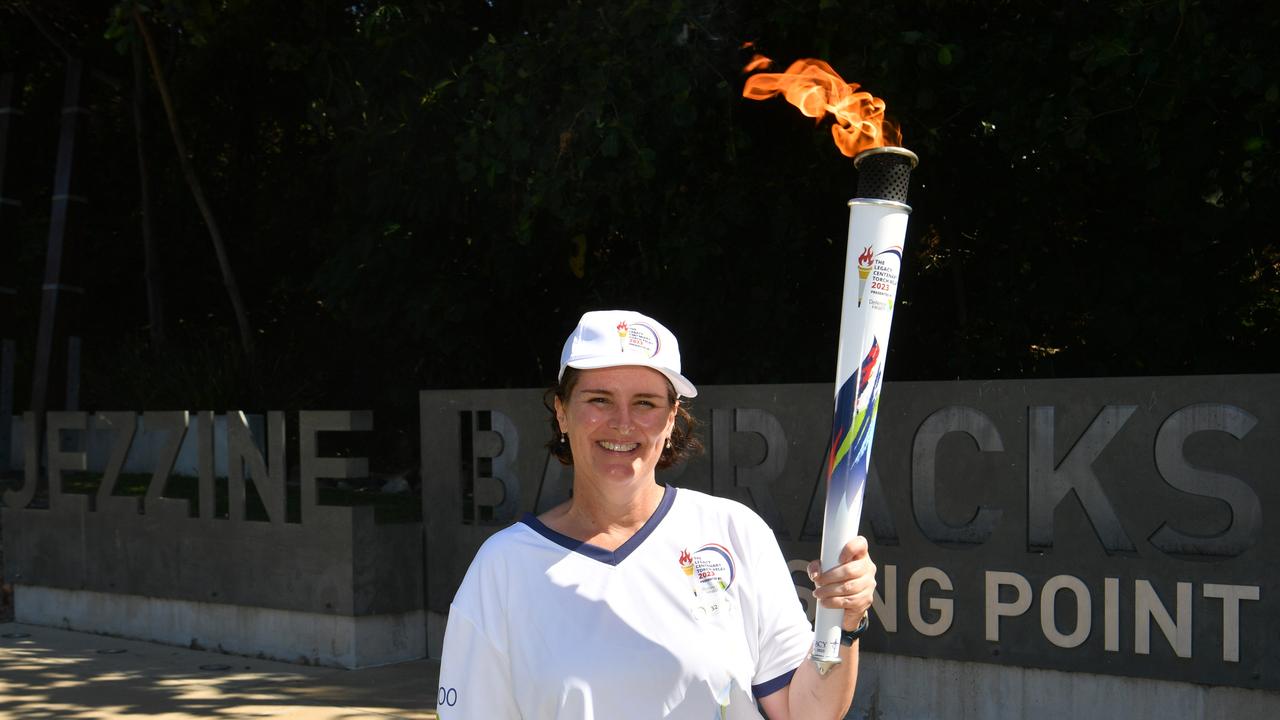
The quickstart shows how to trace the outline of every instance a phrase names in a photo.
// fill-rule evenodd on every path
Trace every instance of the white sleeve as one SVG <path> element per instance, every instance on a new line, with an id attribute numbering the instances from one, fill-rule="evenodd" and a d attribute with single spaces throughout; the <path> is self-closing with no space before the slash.
<path id="1" fill-rule="evenodd" d="M 758 655 L 752 690 L 757 698 L 769 695 L 790 683 L 791 676 L 807 657 L 813 641 L 813 631 L 798 596 L 784 557 L 771 529 L 760 519 L 754 538 L 755 559 L 754 567 L 760 579 L 756 588 L 759 626 Z"/>
<path id="2" fill-rule="evenodd" d="M 451 606 L 445 634 L 437 694 L 437 712 L 440 720 L 515 720 L 522 717 L 513 697 L 509 659 L 498 651 L 490 640 L 463 612 Z"/>

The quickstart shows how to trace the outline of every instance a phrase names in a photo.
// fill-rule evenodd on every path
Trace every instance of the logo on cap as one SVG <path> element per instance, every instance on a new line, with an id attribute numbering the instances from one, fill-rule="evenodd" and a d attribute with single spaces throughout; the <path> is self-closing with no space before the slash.
<path id="1" fill-rule="evenodd" d="M 633 323 L 629 324 L 625 321 L 620 321 L 616 327 L 619 338 L 621 352 L 631 352 L 641 354 L 648 358 L 653 358 L 659 353 L 660 343 L 656 332 L 645 323 Z"/>

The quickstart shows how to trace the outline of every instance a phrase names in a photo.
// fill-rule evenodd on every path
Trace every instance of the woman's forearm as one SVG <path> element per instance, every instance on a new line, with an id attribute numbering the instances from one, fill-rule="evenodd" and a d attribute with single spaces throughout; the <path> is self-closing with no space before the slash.
<path id="1" fill-rule="evenodd" d="M 842 661 L 825 675 L 819 675 L 813 662 L 806 660 L 797 671 L 792 681 L 789 701 L 790 717 L 794 719 L 833 720 L 844 718 L 851 705 L 856 685 L 859 659 L 859 642 L 855 641 L 851 647 L 841 647 L 840 656 Z"/>
<path id="2" fill-rule="evenodd" d="M 852 703 L 857 677 L 859 656 L 858 641 L 851 647 L 842 647 L 840 655 L 842 662 L 834 667 L 824 676 L 819 675 L 814 664 L 806 659 L 798 669 L 787 687 L 761 700 L 761 705 L 770 720 L 837 720 L 844 718 Z"/>

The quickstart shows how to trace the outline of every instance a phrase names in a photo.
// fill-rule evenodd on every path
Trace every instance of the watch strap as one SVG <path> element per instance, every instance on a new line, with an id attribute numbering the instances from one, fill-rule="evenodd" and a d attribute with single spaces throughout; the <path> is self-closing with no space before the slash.
<path id="1" fill-rule="evenodd" d="M 860 622 L 856 628 L 852 630 L 841 630 L 840 637 L 840 642 L 842 646 L 849 647 L 865 633 L 869 627 L 869 614 L 864 612 Z"/>

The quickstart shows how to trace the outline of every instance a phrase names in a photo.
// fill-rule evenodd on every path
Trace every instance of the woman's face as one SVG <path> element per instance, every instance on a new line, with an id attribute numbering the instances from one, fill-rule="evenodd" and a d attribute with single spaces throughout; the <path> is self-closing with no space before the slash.
<path id="1" fill-rule="evenodd" d="M 555 399 L 555 410 L 561 432 L 566 433 L 572 450 L 575 481 L 624 484 L 637 478 L 653 483 L 656 464 L 674 427 L 676 407 L 669 399 L 669 383 L 659 371 L 643 366 L 622 366 L 579 371 L 577 381 L 565 401 Z"/>

